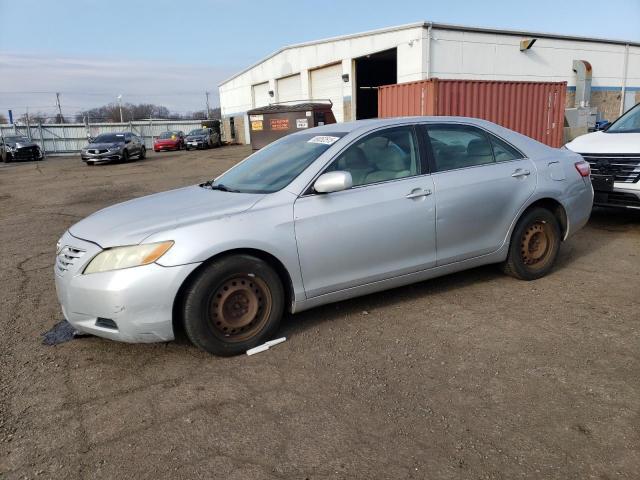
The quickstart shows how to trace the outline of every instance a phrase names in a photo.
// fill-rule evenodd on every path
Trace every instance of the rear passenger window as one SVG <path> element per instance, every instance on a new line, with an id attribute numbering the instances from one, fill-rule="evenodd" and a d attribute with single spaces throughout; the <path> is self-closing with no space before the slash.
<path id="1" fill-rule="evenodd" d="M 496 162 L 508 161 L 523 158 L 523 155 L 517 150 L 505 142 L 496 137 L 492 135 L 489 135 L 490 137 L 494 155 Z"/>
<path id="2" fill-rule="evenodd" d="M 418 175 L 419 156 L 413 128 L 409 127 L 400 127 L 375 132 L 347 148 L 325 171 L 347 171 L 351 173 L 354 186 L 381 182 Z"/>
<path id="3" fill-rule="evenodd" d="M 483 131 L 474 127 L 463 125 L 429 125 L 427 130 L 433 153 L 437 171 L 444 171 L 480 165 L 494 163 L 494 159 L 491 145 L 487 136 Z"/>

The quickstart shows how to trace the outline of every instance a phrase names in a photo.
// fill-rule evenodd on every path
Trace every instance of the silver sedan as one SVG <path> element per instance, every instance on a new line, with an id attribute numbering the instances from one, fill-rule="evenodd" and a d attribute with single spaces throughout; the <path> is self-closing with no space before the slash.
<path id="1" fill-rule="evenodd" d="M 175 327 L 181 326 L 194 344 L 216 355 L 236 355 L 265 341 L 274 335 L 285 312 L 295 313 L 323 304 L 397 287 L 485 264 L 500 263 L 505 272 L 524 281 L 537 279 L 551 272 L 561 244 L 587 223 L 594 196 L 587 162 L 571 151 L 552 148 L 484 120 L 450 117 L 419 117 L 361 121 L 323 126 L 290 135 L 258 151 L 217 178 L 201 184 L 144 197 L 103 209 L 72 226 L 59 241 L 54 269 L 58 296 L 66 319 L 80 331 L 120 341 L 149 342 L 173 340 Z"/>

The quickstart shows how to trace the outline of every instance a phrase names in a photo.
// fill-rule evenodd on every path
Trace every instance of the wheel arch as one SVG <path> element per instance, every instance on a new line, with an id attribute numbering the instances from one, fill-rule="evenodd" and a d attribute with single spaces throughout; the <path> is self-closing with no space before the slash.
<path id="1" fill-rule="evenodd" d="M 523 216 L 533 208 L 544 208 L 550 211 L 557 220 L 561 230 L 561 236 L 563 240 L 565 239 L 568 231 L 568 219 L 565 207 L 556 199 L 549 197 L 544 197 L 535 200 L 524 209 L 522 211 L 513 225 L 512 231 Z"/>
<path id="2" fill-rule="evenodd" d="M 222 258 L 235 255 L 250 255 L 260 259 L 272 267 L 276 272 L 282 283 L 285 294 L 285 305 L 288 312 L 292 312 L 292 307 L 295 296 L 292 278 L 283 262 L 275 256 L 267 251 L 253 248 L 237 248 L 218 253 L 207 259 L 202 264 L 192 271 L 182 283 L 174 299 L 172 310 L 172 324 L 175 337 L 183 334 L 183 326 L 182 309 L 186 291 L 195 277 L 204 269 Z"/>

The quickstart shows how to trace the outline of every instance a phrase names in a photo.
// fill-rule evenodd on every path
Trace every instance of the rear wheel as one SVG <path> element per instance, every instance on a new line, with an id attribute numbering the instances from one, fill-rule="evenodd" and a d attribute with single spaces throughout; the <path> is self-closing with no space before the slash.
<path id="1" fill-rule="evenodd" d="M 236 255 L 221 259 L 202 270 L 195 278 L 186 292 L 183 313 L 185 332 L 193 344 L 213 354 L 227 356 L 239 354 L 264 342 L 274 335 L 278 328 L 284 309 L 284 292 L 282 284 L 276 272 L 267 264 L 258 258 L 247 255 Z"/>
<path id="2" fill-rule="evenodd" d="M 502 266 L 504 272 L 516 278 L 524 280 L 532 280 L 540 278 L 548 274 L 552 269 L 557 257 L 561 241 L 561 234 L 559 225 L 555 217 L 549 210 L 542 208 L 533 208 L 519 220 L 512 235 L 511 242 L 507 259 Z"/>

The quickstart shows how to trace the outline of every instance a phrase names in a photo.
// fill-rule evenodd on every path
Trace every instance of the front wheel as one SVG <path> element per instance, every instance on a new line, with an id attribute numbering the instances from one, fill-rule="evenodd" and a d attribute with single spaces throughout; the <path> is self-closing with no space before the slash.
<path id="1" fill-rule="evenodd" d="M 249 255 L 234 255 L 216 261 L 199 272 L 187 290 L 185 296 L 183 314 L 185 332 L 193 344 L 213 354 L 224 356 L 236 355 L 263 343 L 276 333 L 284 310 L 284 290 L 278 274 L 264 261 Z"/>
<path id="2" fill-rule="evenodd" d="M 127 149 L 124 149 L 122 155 L 121 160 L 122 158 L 122 162 L 128 162 L 129 160 L 129 153 Z"/>
<path id="3" fill-rule="evenodd" d="M 141 149 L 139 156 L 139 159 L 143 160 L 146 156 L 146 148 L 143 146 Z"/>
<path id="4" fill-rule="evenodd" d="M 535 280 L 548 274 L 552 269 L 557 257 L 561 241 L 561 230 L 555 217 L 549 210 L 542 208 L 533 208 L 519 220 L 513 232 L 507 259 L 502 266 L 504 272 L 516 278 L 523 280 Z"/>

